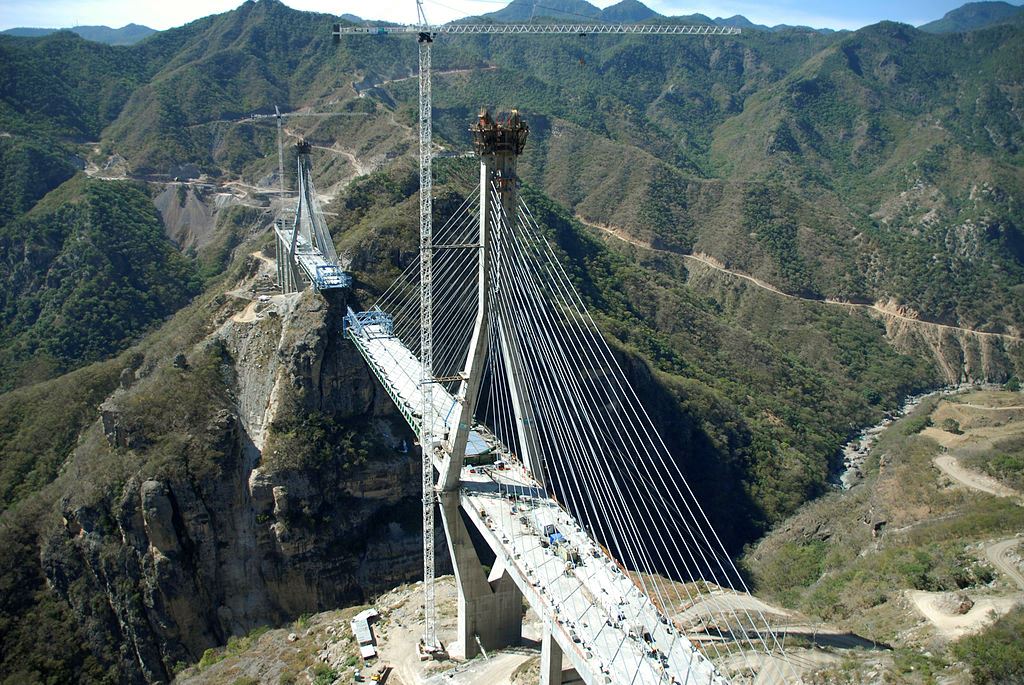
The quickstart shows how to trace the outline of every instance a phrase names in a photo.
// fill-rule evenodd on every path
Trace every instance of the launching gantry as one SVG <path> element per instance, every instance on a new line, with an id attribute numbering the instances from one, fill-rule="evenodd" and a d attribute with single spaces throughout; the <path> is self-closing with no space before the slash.
<path id="1" fill-rule="evenodd" d="M 312 180 L 310 160 L 311 145 L 303 139 L 296 145 L 298 198 L 293 222 L 283 217 L 275 222 L 278 282 L 283 292 L 288 293 L 303 289 L 308 282 L 317 291 L 346 288 L 351 285 L 351 276 L 341 268 Z"/>

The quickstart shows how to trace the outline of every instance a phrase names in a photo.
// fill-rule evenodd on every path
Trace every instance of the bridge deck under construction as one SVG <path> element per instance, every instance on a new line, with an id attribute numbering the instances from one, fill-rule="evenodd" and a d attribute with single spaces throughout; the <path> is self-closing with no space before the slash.
<path id="1" fill-rule="evenodd" d="M 361 334 L 350 336 L 362 355 L 381 382 L 409 424 L 418 435 L 422 419 L 421 394 L 419 388 L 422 371 L 421 363 L 398 338 L 393 336 L 381 325 L 371 324 L 360 328 Z M 448 433 L 452 423 L 457 420 L 456 399 L 438 384 L 433 394 L 434 436 L 441 437 Z M 467 444 L 466 457 L 480 456 L 498 450 L 499 444 L 496 438 L 482 430 L 471 430 Z"/>
<path id="2" fill-rule="evenodd" d="M 294 260 L 315 289 L 319 291 L 350 287 L 351 283 L 351 276 L 344 271 L 333 261 L 324 255 L 299 233 L 295 238 Z M 281 244 L 288 245 L 293 236 L 288 232 L 275 225 L 275 232 Z"/>
<path id="3" fill-rule="evenodd" d="M 495 568 L 501 562 L 538 615 L 551 617 L 550 632 L 571 664 L 587 683 L 662 683 L 719 685 L 727 682 L 676 626 L 662 616 L 648 597 L 558 503 L 548 497 L 541 485 L 515 460 L 506 468 L 465 466 L 461 475 L 460 504 L 497 557 Z M 419 361 L 385 325 L 370 324 L 348 327 L 348 334 L 414 430 L 418 432 L 422 416 Z M 444 435 L 453 419 L 456 400 L 439 384 L 434 390 L 435 435 Z M 488 429 L 478 426 L 471 434 L 466 456 L 492 451 L 508 453 Z M 542 545 L 542 530 L 553 524 L 579 556 L 572 563 L 557 554 L 554 547 Z"/>

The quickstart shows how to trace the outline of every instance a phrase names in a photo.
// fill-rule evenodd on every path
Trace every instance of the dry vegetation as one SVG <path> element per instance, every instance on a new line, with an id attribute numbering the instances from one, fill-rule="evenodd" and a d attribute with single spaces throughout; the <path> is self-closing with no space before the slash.
<path id="1" fill-rule="evenodd" d="M 1013 682 L 1024 674 L 1011 656 L 1024 649 L 1021 637 L 1007 638 L 1024 610 L 1012 608 L 1024 599 L 1024 586 L 1019 586 L 1020 555 L 1011 542 L 1024 531 L 1024 507 L 1011 487 L 1020 471 L 982 473 L 994 463 L 1004 464 L 1024 428 L 1023 402 L 1020 393 L 986 391 L 967 393 L 928 403 L 884 432 L 869 459 L 867 479 L 847 492 L 836 493 L 810 504 L 751 551 L 746 561 L 760 592 L 895 648 L 883 669 L 889 682 L 933 682 L 941 673 L 957 682 Z M 861 682 L 871 667 L 862 660 L 822 672 L 820 682 Z M 982 673 L 1002 673 L 1006 680 L 986 680 Z M 991 479 L 1006 491 L 985 487 Z M 992 650 L 979 651 L 982 644 L 993 644 Z M 949 462 L 958 470 L 947 475 Z"/>

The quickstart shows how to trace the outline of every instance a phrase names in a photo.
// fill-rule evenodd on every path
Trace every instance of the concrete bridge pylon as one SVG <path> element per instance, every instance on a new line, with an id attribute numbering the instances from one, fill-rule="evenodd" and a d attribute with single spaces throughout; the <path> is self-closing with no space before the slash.
<path id="1" fill-rule="evenodd" d="M 470 130 L 480 162 L 480 213 L 477 269 L 477 313 L 457 396 L 459 416 L 453 433 L 441 441 L 443 454 L 438 485 L 441 516 L 456 576 L 458 592 L 458 636 L 448 649 L 449 656 L 472 658 L 482 649 L 487 650 L 518 644 L 522 636 L 523 596 L 512 577 L 498 559 L 488 575 L 475 548 L 459 504 L 458 491 L 468 437 L 473 423 L 488 351 L 489 327 L 497 321 L 492 314 L 492 298 L 501 295 L 493 290 L 492 252 L 499 247 L 503 221 L 513 221 L 517 213 L 518 190 L 517 159 L 525 144 L 530 129 L 515 110 L 505 120 L 495 121 L 485 109 Z M 526 432 L 530 424 L 528 391 L 518 375 L 510 373 L 510 386 L 519 426 L 520 447 L 524 462 L 529 468 L 530 438 Z M 505 360 L 519 358 L 514 349 L 504 348 L 512 338 L 501 335 L 502 322 L 498 322 L 497 332 Z M 538 465 L 535 475 L 540 479 L 541 471 Z"/>

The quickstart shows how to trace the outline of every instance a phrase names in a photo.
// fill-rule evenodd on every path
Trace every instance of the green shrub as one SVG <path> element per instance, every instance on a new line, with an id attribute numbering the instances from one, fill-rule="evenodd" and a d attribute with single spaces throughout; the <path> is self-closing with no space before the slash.
<path id="1" fill-rule="evenodd" d="M 1024 490 L 1024 439 L 1017 437 L 1011 437 L 1000 441 L 995 444 L 992 451 L 981 452 L 969 455 L 963 458 L 964 463 L 971 468 L 978 469 L 1018 490 Z"/>
<path id="2" fill-rule="evenodd" d="M 897 673 L 903 675 L 911 673 L 915 673 L 926 678 L 928 682 L 933 682 L 934 676 L 945 668 L 946 664 L 939 658 L 925 654 L 915 650 L 903 649 L 896 649 L 893 654 L 894 667 Z"/>
<path id="3" fill-rule="evenodd" d="M 942 421 L 941 428 L 947 432 L 959 435 L 963 434 L 959 422 L 952 418 L 947 418 Z"/>
<path id="4" fill-rule="evenodd" d="M 1008 685 L 1024 683 L 1024 607 L 1018 606 L 980 633 L 960 640 L 954 647 L 954 654 L 970 666 L 973 682 L 979 685 Z"/>
<path id="5" fill-rule="evenodd" d="M 984 469 L 991 475 L 1002 480 L 1006 480 L 1019 487 L 1024 484 L 1024 454 L 996 454 L 989 458 Z"/>
<path id="6" fill-rule="evenodd" d="M 769 564 L 758 571 L 758 587 L 775 588 L 786 588 L 796 586 L 806 587 L 817 581 L 823 570 L 823 563 L 827 545 L 818 539 L 801 544 L 790 542 L 783 544 Z"/>
<path id="7" fill-rule="evenodd" d="M 321 469 L 326 467 L 346 469 L 366 463 L 371 454 L 388 453 L 387 449 L 373 443 L 367 436 L 367 431 L 341 424 L 330 416 L 321 412 L 307 412 L 300 417 L 279 419 L 271 424 L 270 448 L 264 452 L 272 456 L 267 460 L 276 465 L 302 469 Z"/>
<path id="8" fill-rule="evenodd" d="M 340 676 L 335 670 L 324 664 L 320 664 L 315 667 L 313 671 L 314 678 L 313 681 L 313 685 L 330 685 Z"/>
<path id="9" fill-rule="evenodd" d="M 902 423 L 901 430 L 903 434 L 908 436 L 919 433 L 926 428 L 932 426 L 932 421 L 930 415 L 926 414 L 921 414 L 916 416 L 912 416 L 908 418 Z"/>
<path id="10" fill-rule="evenodd" d="M 198 664 L 199 671 L 202 671 L 219 662 L 225 658 L 225 653 L 221 650 L 214 648 L 210 648 L 205 650 Z"/>

